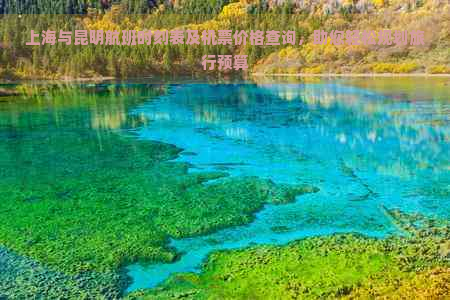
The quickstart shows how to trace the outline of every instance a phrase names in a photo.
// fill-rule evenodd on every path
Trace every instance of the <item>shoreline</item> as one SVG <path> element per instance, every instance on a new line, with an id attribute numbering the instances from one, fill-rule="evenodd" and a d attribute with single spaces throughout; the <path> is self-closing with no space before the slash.
<path id="1" fill-rule="evenodd" d="M 392 77 L 422 77 L 445 78 L 450 78 L 450 73 L 439 74 L 419 73 L 320 73 L 316 74 L 308 73 L 296 73 L 292 74 L 286 73 L 261 73 L 257 72 L 255 73 L 249 73 L 244 76 L 248 78 L 255 77 L 318 77 L 325 78 L 348 77 L 370 77 L 374 78 L 379 77 L 383 77 L 387 78 Z M 142 79 L 153 79 L 162 80 L 157 76 L 153 77 L 153 76 L 122 78 L 107 76 L 104 77 L 95 77 L 87 78 L 89 77 L 72 78 L 68 77 L 56 79 L 40 78 L 27 79 L 9 80 L 0 79 L 0 85 L 5 85 L 25 83 L 37 83 L 41 84 L 58 83 L 99 83 L 107 81 L 136 81 L 134 80 L 142 81 Z M 179 78 L 185 78 L 182 74 Z M 177 76 L 174 77 L 176 80 Z"/>
<path id="2" fill-rule="evenodd" d="M 272 74 L 264 73 L 251 73 L 250 76 L 267 77 L 443 77 L 445 78 L 450 77 L 450 74 L 444 73 L 446 74 L 440 74 L 418 73 L 321 73 L 317 74 L 305 73 L 296 73 L 292 74 L 286 73 L 276 73 Z"/>

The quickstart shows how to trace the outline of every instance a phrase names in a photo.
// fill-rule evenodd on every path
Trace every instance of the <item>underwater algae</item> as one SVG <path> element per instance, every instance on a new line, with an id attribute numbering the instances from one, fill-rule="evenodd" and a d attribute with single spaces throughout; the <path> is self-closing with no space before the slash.
<path id="1" fill-rule="evenodd" d="M 87 272 L 75 275 L 69 275 L 56 271 L 50 269 L 29 258 L 17 255 L 6 249 L 0 247 L 0 299 L 94 299 L 116 299 L 120 298 L 120 289 L 117 288 L 127 283 L 115 272 Z"/>
<path id="2" fill-rule="evenodd" d="M 139 261 L 173 261 L 179 255 L 168 246 L 169 237 L 179 238 L 203 234 L 228 226 L 251 222 L 254 213 L 262 208 L 265 203 L 281 203 L 293 201 L 297 195 L 317 191 L 314 187 L 304 185 L 296 186 L 281 185 L 254 177 L 226 178 L 226 172 L 188 173 L 189 164 L 169 161 L 176 158 L 182 150 L 172 145 L 148 141 L 141 141 L 101 127 L 86 126 L 84 121 L 92 119 L 93 107 L 70 107 L 36 110 L 13 106 L 20 112 L 12 118 L 10 110 L 1 118 L 0 171 L 2 179 L 0 183 L 0 219 L 0 243 L 2 247 L 2 267 L 6 269 L 7 262 L 15 261 L 22 262 L 2 273 L 0 296 L 15 298 L 27 292 L 46 298 L 59 293 L 64 298 L 91 298 L 101 294 L 105 297 L 118 297 L 124 284 L 120 268 L 129 263 Z M 207 181 L 221 178 L 213 182 Z"/>
<path id="3" fill-rule="evenodd" d="M 446 299 L 450 293 L 450 254 L 442 251 L 450 237 L 450 226 L 421 216 L 408 215 L 393 210 L 391 214 L 402 228 L 408 231 L 408 237 L 393 236 L 386 239 L 369 238 L 356 234 L 336 234 L 331 236 L 307 238 L 282 246 L 257 246 L 245 249 L 221 251 L 211 254 L 205 263 L 201 274 L 187 273 L 174 275 L 162 285 L 151 291 L 139 291 L 128 295 L 128 299 L 334 299 Z M 421 225 L 417 226 L 419 220 Z"/>
<path id="4" fill-rule="evenodd" d="M 38 298 L 43 299 L 177 299 L 215 299 L 354 298 L 359 299 L 394 298 L 444 299 L 449 293 L 449 259 L 450 249 L 448 224 L 440 219 L 434 219 L 400 210 L 415 203 L 388 205 L 380 213 L 395 224 L 404 235 L 379 240 L 354 234 L 341 234 L 302 239 L 283 246 L 266 245 L 211 253 L 204 265 L 202 273 L 174 274 L 170 279 L 153 289 L 122 295 L 130 282 L 122 267 L 134 263 L 175 262 L 184 252 L 171 247 L 170 239 L 205 235 L 223 228 L 251 222 L 266 203 L 291 203 L 297 195 L 318 191 L 313 186 L 277 184 L 255 172 L 259 177 L 233 175 L 232 169 L 252 167 L 237 160 L 231 163 L 214 161 L 191 172 L 195 162 L 183 161 L 183 157 L 197 158 L 203 155 L 196 149 L 179 149 L 176 142 L 141 141 L 137 131 L 142 123 L 161 131 L 156 121 L 144 117 L 140 111 L 128 114 L 136 104 L 153 102 L 154 98 L 171 90 L 160 86 L 96 86 L 57 88 L 50 94 L 46 90 L 30 91 L 31 96 L 21 96 L 21 103 L 0 102 L 0 202 L 0 299 Z M 369 159 L 356 164 L 347 158 L 332 164 L 338 171 L 359 184 L 364 192 L 351 198 L 351 204 L 374 203 L 382 192 L 360 170 Z M 441 176 L 430 176 L 436 184 L 425 181 L 408 189 L 408 195 L 423 195 L 429 208 L 444 207 L 449 195 L 445 174 Z M 326 186 L 314 177 L 309 180 L 306 171 L 295 179 L 321 188 L 312 198 L 326 194 Z M 419 152 L 413 146 L 404 148 L 407 153 L 415 153 L 424 160 L 429 158 L 429 147 Z M 445 156 L 438 156 L 426 163 L 441 172 Z M 446 153 L 442 139 L 433 139 L 426 135 L 425 141 L 435 140 L 436 153 Z M 257 105 L 250 101 L 248 105 L 276 111 L 277 106 Z M 302 152 L 287 151 L 288 156 L 276 159 L 285 163 L 288 157 Z M 289 228 L 275 225 L 273 231 L 281 234 Z M 261 89 L 254 87 L 255 99 L 261 99 Z M 163 114 L 159 105 L 156 117 L 166 118 L 172 116 Z M 225 117 L 231 116 L 229 123 L 237 128 L 232 114 L 224 113 Z M 233 107 L 237 98 L 232 95 L 227 98 Z M 339 115 L 334 112 L 325 121 L 333 121 Z M 346 221 L 365 221 L 364 215 Z M 205 110 L 207 116 L 222 116 Z M 308 199 L 300 197 L 297 202 L 306 203 Z M 372 146 L 364 144 L 363 150 L 370 150 Z M 344 122 L 349 117 L 347 113 L 342 115 Z M 285 102 L 275 102 L 283 108 Z M 306 152 L 304 160 L 311 160 Z M 270 173 L 278 173 L 268 166 Z M 243 95 L 249 94 L 241 87 Z M 309 123 L 314 120 L 301 119 Z"/>
<path id="5" fill-rule="evenodd" d="M 255 178 L 226 179 L 218 183 L 203 185 L 205 181 L 224 175 L 219 173 L 188 174 L 186 164 L 163 162 L 174 157 L 179 150 L 174 147 L 156 143 L 141 142 L 128 144 L 124 139 L 110 137 L 108 143 L 102 143 L 103 150 L 98 157 L 92 155 L 96 152 L 87 151 L 86 143 L 81 147 L 75 147 L 76 154 L 68 151 L 66 134 L 65 139 L 54 143 L 65 148 L 60 150 L 68 156 L 60 155 L 58 161 L 54 163 L 51 175 L 37 178 L 22 178 L 22 182 L 12 183 L 13 179 L 2 181 L 1 188 L 3 221 L 0 227 L 0 242 L 8 248 L 70 273 L 93 270 L 104 271 L 119 267 L 125 263 L 142 259 L 171 261 L 176 255 L 165 246 L 168 236 L 181 237 L 201 234 L 226 226 L 250 222 L 252 213 L 260 209 L 265 202 L 278 202 L 293 200 L 293 195 L 303 192 L 303 187 L 280 191 L 273 183 Z M 84 155 L 89 155 L 90 164 L 82 165 Z M 77 162 L 70 168 L 72 159 Z M 40 157 L 45 161 L 45 153 Z M 308 186 L 305 191 L 313 191 Z M 44 167 L 36 164 L 36 168 Z"/>

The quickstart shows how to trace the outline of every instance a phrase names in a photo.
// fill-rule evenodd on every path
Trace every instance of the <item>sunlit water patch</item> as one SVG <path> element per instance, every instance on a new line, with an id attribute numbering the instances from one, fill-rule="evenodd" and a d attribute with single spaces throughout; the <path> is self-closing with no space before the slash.
<path id="1" fill-rule="evenodd" d="M 243 247 L 254 244 L 281 244 L 304 237 L 341 232 L 356 232 L 375 237 L 381 237 L 398 232 L 385 213 L 385 209 L 399 208 L 407 212 L 417 212 L 449 218 L 450 150 L 449 102 L 396 100 L 370 91 L 340 84 L 325 84 L 207 85 L 199 84 L 171 86 L 170 93 L 152 100 L 135 110 L 134 114 L 145 116 L 151 122 L 137 131 L 140 138 L 173 144 L 186 150 L 177 160 L 192 164 L 191 172 L 217 170 L 228 172 L 232 176 L 257 176 L 270 179 L 277 183 L 308 183 L 321 189 L 318 193 L 299 197 L 295 203 L 284 205 L 269 205 L 256 216 L 256 220 L 249 225 L 230 228 L 205 236 L 170 241 L 173 246 L 182 253 L 181 259 L 174 263 L 145 266 L 137 264 L 128 267 L 128 273 L 134 280 L 128 291 L 155 286 L 173 273 L 198 271 L 201 263 L 211 251 Z"/>

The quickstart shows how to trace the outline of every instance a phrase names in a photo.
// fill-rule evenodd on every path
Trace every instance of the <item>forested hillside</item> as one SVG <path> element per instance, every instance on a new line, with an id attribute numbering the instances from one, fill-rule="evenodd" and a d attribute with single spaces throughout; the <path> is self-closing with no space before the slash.
<path id="1" fill-rule="evenodd" d="M 358 1 L 338 0 L 331 1 L 315 0 L 243 0 L 239 1 L 219 0 L 147 0 L 99 1 L 77 0 L 54 1 L 48 0 L 28 0 L 24 1 L 2 0 L 0 4 L 2 14 L 0 24 L 1 42 L 0 77 L 10 80 L 28 78 L 135 77 L 166 73 L 187 74 L 202 72 L 201 57 L 207 54 L 247 54 L 250 71 L 262 73 L 450 73 L 450 0 L 424 0 L 404 1 L 362 0 Z M 73 31 L 77 29 L 98 30 L 168 30 L 179 29 L 216 30 L 220 29 L 243 30 L 295 30 L 298 39 L 305 38 L 303 45 L 280 46 L 220 45 L 215 46 L 191 45 L 147 45 L 125 46 L 67 45 L 60 43 L 53 45 L 27 46 L 31 30 L 40 33 L 47 29 Z M 317 29 L 330 30 L 424 30 L 425 45 L 419 47 L 407 45 L 400 47 L 396 45 L 346 45 L 336 46 L 329 43 L 320 46 L 312 44 L 312 33 Z"/>
<path id="2" fill-rule="evenodd" d="M 174 12 L 195 14 L 204 13 L 219 13 L 222 7 L 230 2 L 229 0 L 146 0 L 118 0 L 114 1 L 108 0 L 59 0 L 55 1 L 49 0 L 25 0 L 21 1 L 11 0 L 2 0 L 0 3 L 0 12 L 4 14 L 83 14 L 101 12 L 105 12 L 111 9 L 113 5 L 119 5 L 124 8 L 123 12 L 131 14 L 143 14 L 150 13 L 157 8 L 162 6 Z"/>

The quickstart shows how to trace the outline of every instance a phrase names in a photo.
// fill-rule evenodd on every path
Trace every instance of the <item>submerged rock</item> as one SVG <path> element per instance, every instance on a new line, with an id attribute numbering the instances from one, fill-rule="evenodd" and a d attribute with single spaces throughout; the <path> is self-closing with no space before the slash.
<path id="1" fill-rule="evenodd" d="M 53 270 L 29 258 L 15 254 L 3 247 L 0 247 L 0 299 L 117 299 L 121 298 L 121 287 L 126 284 L 125 278 L 119 274 L 112 272 L 105 273 L 87 272 L 74 275 L 70 275 Z"/>
<path id="2" fill-rule="evenodd" d="M 189 156 L 194 156 L 198 155 L 197 153 L 189 151 L 184 151 L 180 153 L 180 155 Z"/>
<path id="3" fill-rule="evenodd" d="M 273 232 L 278 233 L 288 232 L 290 229 L 289 227 L 285 226 L 275 226 L 270 228 Z"/>

